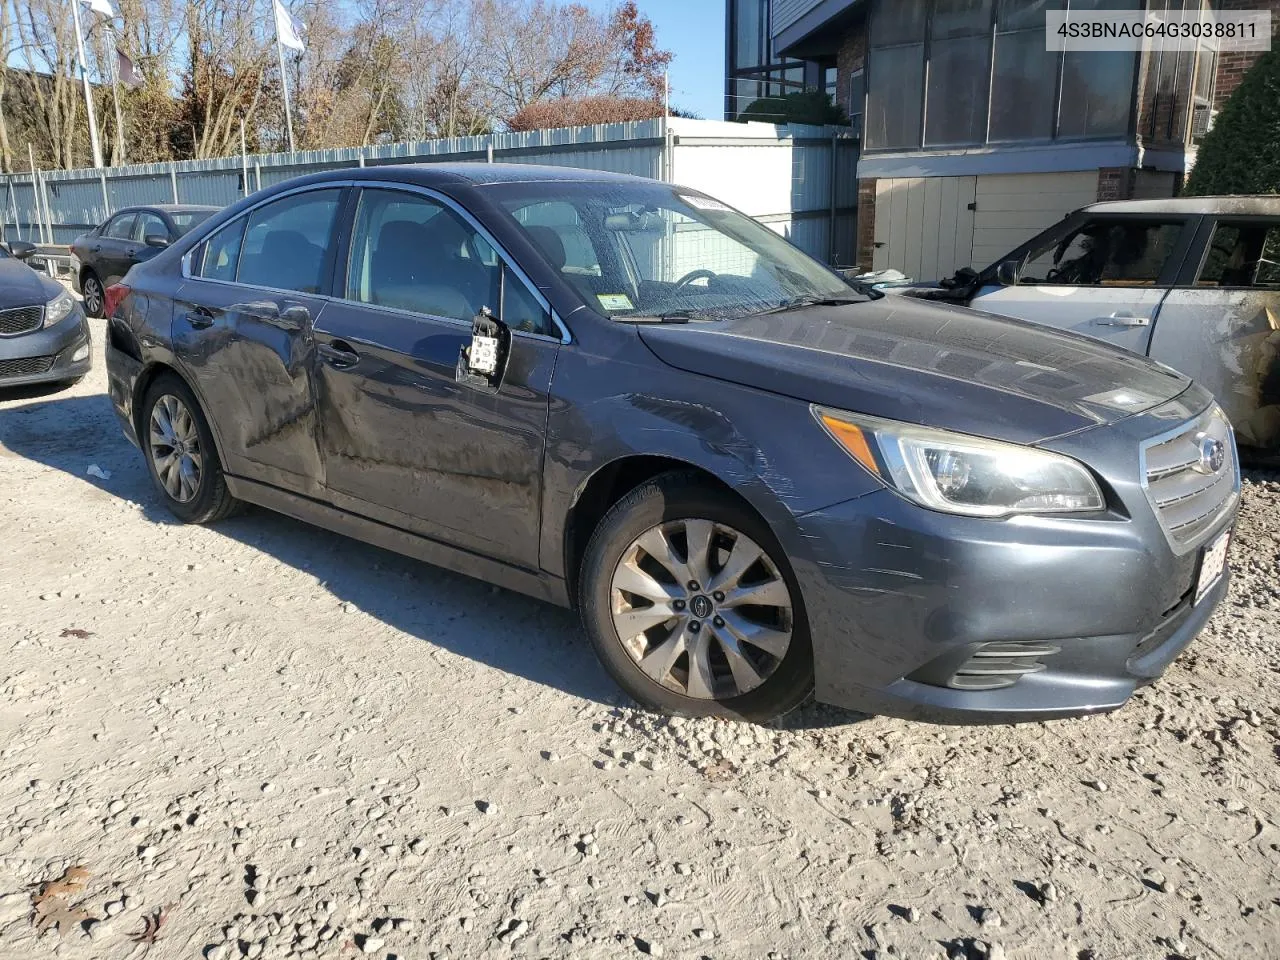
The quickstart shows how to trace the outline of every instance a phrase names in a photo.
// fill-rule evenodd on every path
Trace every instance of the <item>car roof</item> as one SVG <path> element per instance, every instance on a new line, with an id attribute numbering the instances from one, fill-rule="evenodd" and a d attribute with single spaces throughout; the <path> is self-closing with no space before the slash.
<path id="1" fill-rule="evenodd" d="M 1096 213 L 1214 215 L 1272 216 L 1280 216 L 1280 195 L 1232 195 L 1111 201 L 1092 204 L 1082 208 L 1083 212 Z"/>
<path id="2" fill-rule="evenodd" d="M 223 208 L 216 205 L 186 204 L 143 204 L 141 205 L 134 205 L 117 210 L 113 216 L 126 213 L 145 211 L 158 211 L 168 214 L 174 214 L 200 212 L 217 212 Z"/>
<path id="3" fill-rule="evenodd" d="M 312 182 L 349 179 L 355 174 L 364 179 L 384 179 L 426 186 L 465 182 L 477 185 L 517 182 L 612 182 L 627 183 L 650 182 L 644 178 L 623 174 L 565 166 L 474 162 L 426 163 L 367 166 L 356 171 L 346 168 L 329 171 L 306 178 Z"/>

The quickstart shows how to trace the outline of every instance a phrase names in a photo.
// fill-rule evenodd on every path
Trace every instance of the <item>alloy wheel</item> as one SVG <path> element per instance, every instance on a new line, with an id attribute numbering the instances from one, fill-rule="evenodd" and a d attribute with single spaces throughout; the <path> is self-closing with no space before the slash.
<path id="1" fill-rule="evenodd" d="M 742 695 L 760 686 L 773 674 L 791 647 L 793 623 L 792 595 L 779 569 L 764 549 L 734 527 L 704 519 L 685 519 L 656 525 L 637 537 L 622 554 L 611 579 L 610 608 L 617 635 L 632 659 L 650 679 L 676 692 L 695 699 L 723 700 Z"/>
<path id="2" fill-rule="evenodd" d="M 103 293 L 101 285 L 96 278 L 87 277 L 83 285 L 83 298 L 86 309 L 91 315 L 96 316 L 100 314 L 103 306 Z"/>
<path id="3" fill-rule="evenodd" d="M 203 458 L 199 435 L 193 415 L 182 400 L 171 394 L 164 394 L 157 399 L 151 410 L 149 436 L 150 455 L 157 475 L 169 496 L 181 503 L 186 503 L 195 498 L 200 488 L 203 466 Z"/>

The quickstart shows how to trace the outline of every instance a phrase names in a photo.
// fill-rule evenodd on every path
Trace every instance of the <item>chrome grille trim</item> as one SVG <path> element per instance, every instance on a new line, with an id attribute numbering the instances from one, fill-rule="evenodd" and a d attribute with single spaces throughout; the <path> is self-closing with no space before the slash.
<path id="1" fill-rule="evenodd" d="M 31 332 L 40 328 L 43 322 L 44 314 L 44 305 L 38 304 L 29 306 L 0 309 L 0 336 L 13 336 Z"/>
<path id="2" fill-rule="evenodd" d="M 1239 464 L 1232 428 L 1220 408 L 1215 403 L 1194 419 L 1143 443 L 1141 449 L 1143 488 L 1169 543 L 1176 553 L 1184 554 L 1200 546 L 1221 518 L 1235 506 L 1240 492 Z M 1201 461 L 1201 443 L 1206 439 L 1218 440 L 1224 445 L 1224 460 L 1218 472 L 1208 473 Z"/>

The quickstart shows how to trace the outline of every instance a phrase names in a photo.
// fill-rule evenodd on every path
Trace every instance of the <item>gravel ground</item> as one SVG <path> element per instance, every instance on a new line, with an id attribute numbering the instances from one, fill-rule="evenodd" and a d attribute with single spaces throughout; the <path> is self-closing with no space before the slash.
<path id="1" fill-rule="evenodd" d="M 1277 575 L 1280 482 L 1260 475 L 1247 479 L 1231 596 L 1201 639 L 1154 685 L 1112 716 L 1015 727 L 946 729 L 807 706 L 777 728 L 660 718 L 630 708 L 601 671 L 570 613 L 256 510 L 211 529 L 175 525 L 152 493 L 140 455 L 121 438 L 108 407 L 103 366 L 69 392 L 0 398 L 0 873 L 0 958 L 136 958 L 369 956 L 407 960 L 501 956 L 785 958 L 789 957 L 1280 958 L 1280 579 Z"/>

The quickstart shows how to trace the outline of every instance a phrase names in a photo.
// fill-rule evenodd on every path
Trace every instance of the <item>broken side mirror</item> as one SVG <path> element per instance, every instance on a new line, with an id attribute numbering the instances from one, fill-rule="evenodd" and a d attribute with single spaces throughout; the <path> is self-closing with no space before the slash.
<path id="1" fill-rule="evenodd" d="M 1016 260 L 1007 260 L 1000 263 L 997 268 L 996 277 L 999 284 L 1003 286 L 1017 286 L 1019 282 L 1021 265 L 1020 261 Z"/>
<path id="2" fill-rule="evenodd" d="M 488 307 L 483 307 L 474 319 L 470 342 L 462 347 L 457 364 L 456 379 L 460 384 L 485 392 L 497 392 L 505 374 L 510 352 L 511 334 L 506 324 L 492 314 Z"/>

